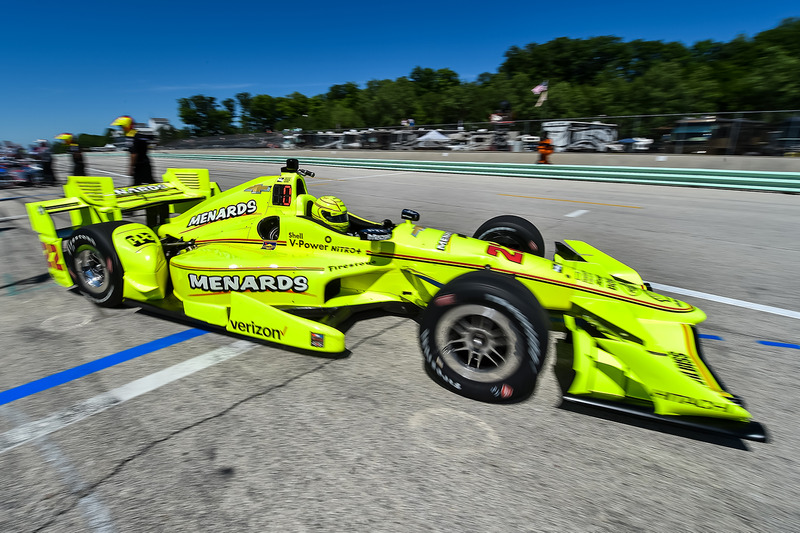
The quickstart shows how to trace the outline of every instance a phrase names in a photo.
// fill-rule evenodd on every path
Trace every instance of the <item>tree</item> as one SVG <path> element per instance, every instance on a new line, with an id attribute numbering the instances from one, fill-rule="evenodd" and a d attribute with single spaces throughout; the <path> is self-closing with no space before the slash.
<path id="1" fill-rule="evenodd" d="M 484 121 L 505 102 L 509 102 L 516 120 L 668 113 L 688 113 L 795 108 L 800 98 L 800 18 L 791 18 L 751 38 L 739 36 L 726 43 L 703 39 L 688 47 L 681 43 L 637 39 L 626 42 L 615 36 L 601 36 L 582 39 L 560 37 L 547 42 L 509 48 L 496 73 L 481 73 L 473 83 L 463 82 L 454 70 L 415 66 L 409 75 L 395 79 L 369 80 L 363 89 L 355 82 L 332 85 L 326 93 L 308 97 L 298 92 L 283 97 L 238 93 L 234 99 L 223 100 L 221 109 L 213 98 L 199 95 L 179 100 L 179 115 L 195 135 L 209 135 L 233 131 L 232 123 L 237 111 L 240 131 L 301 127 L 305 129 L 349 128 L 367 126 L 397 126 L 402 119 L 415 118 L 418 125 Z M 536 107 L 537 96 L 530 89 L 546 78 L 550 82 L 549 99 L 544 106 Z"/>
<path id="2" fill-rule="evenodd" d="M 233 114 L 226 109 L 219 109 L 215 98 L 202 95 L 196 95 L 189 98 L 182 98 L 178 100 L 179 108 L 179 117 L 188 126 L 191 133 L 198 136 L 217 135 L 234 132 L 232 122 Z"/>

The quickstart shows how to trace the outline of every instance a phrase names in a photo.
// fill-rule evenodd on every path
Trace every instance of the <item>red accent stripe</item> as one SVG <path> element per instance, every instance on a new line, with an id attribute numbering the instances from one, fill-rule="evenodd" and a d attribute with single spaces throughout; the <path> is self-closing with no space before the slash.
<path id="1" fill-rule="evenodd" d="M 633 298 L 599 289 L 593 289 L 577 285 L 572 283 L 556 281 L 551 279 L 515 271 L 511 270 L 500 269 L 492 267 L 492 271 L 496 271 L 513 275 L 519 277 L 548 284 L 570 288 L 580 291 L 598 294 L 611 298 L 646 307 L 674 312 L 687 313 L 693 311 L 694 307 L 688 304 L 688 308 L 680 308 L 663 305 L 655 303 L 651 304 L 640 301 Z M 437 264 L 441 264 L 474 269 L 479 270 L 484 269 L 484 265 L 480 265 L 453 261 L 441 260 L 396 254 L 376 253 L 367 251 L 367 255 L 392 258 Z"/>

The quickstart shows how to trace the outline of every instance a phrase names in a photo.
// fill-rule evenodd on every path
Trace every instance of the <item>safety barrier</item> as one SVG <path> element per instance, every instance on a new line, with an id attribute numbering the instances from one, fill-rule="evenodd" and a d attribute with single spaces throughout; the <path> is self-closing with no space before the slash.
<path id="1" fill-rule="evenodd" d="M 328 166 L 443 173 L 552 179 L 579 180 L 605 182 L 734 189 L 791 193 L 800 193 L 800 173 L 787 172 L 707 169 L 648 167 L 566 165 L 543 165 L 516 163 L 371 159 L 362 159 L 327 157 L 302 157 L 302 166 Z M 153 157 L 159 158 L 261 163 L 284 163 L 288 155 L 260 155 L 197 153 L 167 153 L 152 153 Z"/>

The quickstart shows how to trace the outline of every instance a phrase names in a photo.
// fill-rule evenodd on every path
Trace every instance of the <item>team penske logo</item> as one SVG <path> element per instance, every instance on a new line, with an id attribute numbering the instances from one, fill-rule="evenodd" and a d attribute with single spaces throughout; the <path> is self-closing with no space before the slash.
<path id="1" fill-rule="evenodd" d="M 208 292 L 244 292 L 248 291 L 257 292 L 286 292 L 290 291 L 300 293 L 308 290 L 308 279 L 304 276 L 294 276 L 280 275 L 276 276 L 264 275 L 257 276 L 253 275 L 237 276 L 226 275 L 222 276 L 213 276 L 190 274 L 189 279 L 190 288 Z"/>
<path id="2" fill-rule="evenodd" d="M 257 204 L 255 200 L 249 200 L 246 202 L 240 202 L 236 204 L 221 207 L 218 209 L 209 211 L 193 216 L 186 227 L 198 226 L 219 220 L 232 218 L 248 214 L 252 214 L 256 212 L 257 208 Z"/>

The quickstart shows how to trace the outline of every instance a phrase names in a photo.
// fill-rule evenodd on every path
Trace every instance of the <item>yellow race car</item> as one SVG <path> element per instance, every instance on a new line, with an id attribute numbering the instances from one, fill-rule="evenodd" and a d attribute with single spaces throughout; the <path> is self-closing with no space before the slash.
<path id="1" fill-rule="evenodd" d="M 309 193 L 299 162 L 290 158 L 277 176 L 261 177 L 222 192 L 204 169 L 168 169 L 162 183 L 116 189 L 110 177 L 70 177 L 64 188 L 65 198 L 26 204 L 32 228 L 39 234 L 53 279 L 66 287 L 74 286 L 97 305 L 116 306 L 124 301 L 200 321 L 211 327 L 297 349 L 335 354 L 345 352 L 345 330 L 357 318 L 383 313 L 414 317 L 419 323 L 419 340 L 426 370 L 441 385 L 464 396 L 490 402 L 518 401 L 531 395 L 544 362 L 550 328 L 567 332 L 559 344 L 558 365 L 565 399 L 747 439 L 766 440 L 766 432 L 744 408 L 740 399 L 726 391 L 702 358 L 696 328 L 706 314 L 687 303 L 653 292 L 634 270 L 580 240 L 557 243 L 553 260 L 546 259 L 543 237 L 531 222 L 509 214 L 484 222 L 472 236 L 423 226 L 416 211 L 402 210 L 402 223 L 372 222 L 348 213 L 346 230 L 311 215 L 317 199 Z M 125 216 L 136 211 L 147 213 L 143 224 Z"/>

